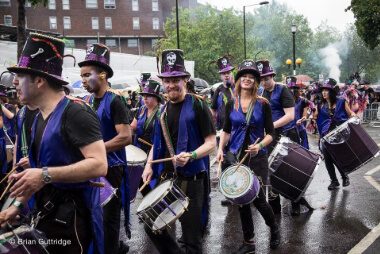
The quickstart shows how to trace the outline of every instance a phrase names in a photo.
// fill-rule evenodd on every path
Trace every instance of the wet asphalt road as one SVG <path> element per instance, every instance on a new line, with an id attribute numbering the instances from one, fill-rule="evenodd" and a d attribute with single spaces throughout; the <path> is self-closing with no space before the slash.
<path id="1" fill-rule="evenodd" d="M 351 249 L 376 226 L 380 223 L 380 192 L 376 189 L 363 177 L 366 172 L 380 164 L 380 155 L 358 170 L 350 174 L 351 185 L 345 188 L 341 187 L 335 191 L 328 191 L 329 178 L 323 162 L 316 173 L 312 182 L 306 192 L 306 198 L 315 209 L 312 213 L 304 211 L 299 217 L 291 217 L 290 212 L 290 204 L 288 200 L 282 199 L 282 214 L 277 217 L 281 230 L 282 241 L 280 247 L 276 250 L 270 250 L 269 245 L 270 232 L 263 219 L 256 209 L 252 207 L 255 230 L 256 253 L 307 253 L 311 254 L 346 253 Z M 228 207 L 221 207 L 220 202 L 223 198 L 217 187 L 217 180 L 212 178 L 211 206 L 211 222 L 209 231 L 204 238 L 203 251 L 208 254 L 221 253 L 231 253 L 239 248 L 242 241 L 242 235 L 239 214 L 236 206 Z M 126 242 L 130 245 L 130 253 L 136 253 L 147 254 L 158 253 L 143 230 L 143 224 L 139 223 L 136 214 L 136 209 L 142 198 L 136 198 L 135 202 L 131 207 L 131 214 L 132 238 Z M 380 253 L 380 239 L 378 239 L 364 252 L 367 254 Z M 379 145 L 380 142 L 380 129 L 365 127 L 368 132 Z M 316 151 L 317 138 L 313 135 L 309 135 L 311 150 Z M 178 222 L 173 232 L 178 238 L 181 234 Z M 380 184 L 380 170 L 372 176 Z M 122 239 L 126 240 L 123 228 L 122 230 Z M 211 173 L 212 177 L 215 178 L 215 174 Z M 216 169 L 214 164 L 212 172 Z"/>

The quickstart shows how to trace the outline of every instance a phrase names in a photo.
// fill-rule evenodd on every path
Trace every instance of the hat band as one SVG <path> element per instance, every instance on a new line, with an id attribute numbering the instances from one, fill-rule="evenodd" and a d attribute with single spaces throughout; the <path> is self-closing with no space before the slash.
<path id="1" fill-rule="evenodd" d="M 185 70 L 184 66 L 178 65 L 172 66 L 174 67 L 167 65 L 165 65 L 164 67 L 163 65 L 162 72 L 176 72 L 176 71 L 180 72 L 184 72 Z"/>

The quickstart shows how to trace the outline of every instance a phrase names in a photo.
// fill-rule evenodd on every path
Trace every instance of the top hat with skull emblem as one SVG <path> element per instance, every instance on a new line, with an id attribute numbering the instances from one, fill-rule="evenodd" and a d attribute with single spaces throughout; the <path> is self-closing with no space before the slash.
<path id="1" fill-rule="evenodd" d="M 223 73 L 232 71 L 234 68 L 231 63 L 229 58 L 227 56 L 223 56 L 217 60 L 217 63 L 220 75 L 222 73 Z"/>
<path id="2" fill-rule="evenodd" d="M 337 83 L 337 81 L 336 80 L 332 78 L 328 78 L 323 84 L 320 88 L 320 90 L 327 89 L 334 90 L 334 88 Z"/>
<path id="3" fill-rule="evenodd" d="M 183 77 L 190 76 L 190 74 L 186 71 L 184 63 L 183 51 L 179 49 L 168 49 L 170 50 L 165 50 L 162 52 L 161 61 L 161 74 L 157 75 L 157 76 L 161 78 L 178 77 Z"/>
<path id="4" fill-rule="evenodd" d="M 143 92 L 138 93 L 143 96 L 145 95 L 149 96 L 153 96 L 157 98 L 160 102 L 162 99 L 160 95 L 160 83 L 154 80 L 148 80 L 147 84 L 144 88 Z"/>
<path id="5" fill-rule="evenodd" d="M 290 76 L 286 77 L 286 84 L 288 87 L 289 88 L 299 88 L 301 87 L 297 86 L 296 81 L 297 83 L 297 78 L 294 76 Z"/>
<path id="6" fill-rule="evenodd" d="M 141 73 L 141 75 L 139 81 L 140 85 L 144 87 L 148 82 L 149 78 L 151 77 L 151 73 Z"/>
<path id="7" fill-rule="evenodd" d="M 18 63 L 16 66 L 6 68 L 11 72 L 16 73 L 22 73 L 38 75 L 47 78 L 53 82 L 62 85 L 68 84 L 68 82 L 64 81 L 62 77 L 62 68 L 64 55 L 64 51 L 65 43 L 60 39 L 40 34 L 34 33 L 30 33 L 25 44 Z"/>
<path id="8" fill-rule="evenodd" d="M 84 66 L 98 66 L 104 69 L 108 74 L 108 78 L 111 78 L 113 75 L 113 71 L 109 64 L 110 64 L 110 49 L 105 45 L 98 43 L 97 43 L 90 45 L 87 49 L 85 59 L 85 60 L 77 64 L 81 67 Z"/>
<path id="9" fill-rule="evenodd" d="M 244 60 L 238 67 L 238 71 L 235 77 L 235 80 L 237 80 L 242 76 L 245 74 L 249 73 L 253 75 L 258 82 L 260 81 L 260 74 L 256 67 L 256 65 L 254 61 L 252 60 Z"/>
<path id="10" fill-rule="evenodd" d="M 269 61 L 267 60 L 261 60 L 257 62 L 256 61 L 258 71 L 260 72 L 261 77 L 270 76 L 275 76 L 276 74 Z"/>

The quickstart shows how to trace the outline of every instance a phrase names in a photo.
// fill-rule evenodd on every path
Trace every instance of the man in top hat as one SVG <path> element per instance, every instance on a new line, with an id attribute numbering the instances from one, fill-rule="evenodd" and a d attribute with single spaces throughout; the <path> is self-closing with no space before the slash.
<path id="1" fill-rule="evenodd" d="M 300 139 L 301 144 L 304 148 L 309 149 L 308 139 L 306 130 L 305 123 L 307 119 L 308 111 L 310 103 L 307 99 L 301 96 L 300 89 L 299 85 L 297 85 L 297 78 L 293 76 L 289 76 L 291 77 L 286 77 L 286 83 L 292 94 L 295 101 L 295 118 L 297 129 Z"/>
<path id="2" fill-rule="evenodd" d="M 16 197 L 16 201 L 7 209 L 0 213 L 0 220 L 1 224 L 15 217 L 33 194 L 35 201 L 35 210 L 33 218 L 33 223 L 35 227 L 45 233 L 48 239 L 55 241 L 63 239 L 72 244 L 62 245 L 54 244 L 46 246 L 49 253 L 86 253 L 92 242 L 97 253 L 103 253 L 103 240 L 102 213 L 99 200 L 100 192 L 99 187 L 94 187 L 89 180 L 98 182 L 100 176 L 106 175 L 106 154 L 100 130 L 100 125 L 96 115 L 91 108 L 81 101 L 64 95 L 62 86 L 68 84 L 61 78 L 64 53 L 64 42 L 59 39 L 39 34 L 31 33 L 27 40 L 17 66 L 8 68 L 12 72 L 16 73 L 15 83 L 21 103 L 38 107 L 40 111 L 33 124 L 32 129 L 29 159 L 31 167 L 21 172 L 11 175 L 9 181 L 14 183 L 10 190 L 12 197 Z"/>
<path id="3" fill-rule="evenodd" d="M 113 77 L 113 69 L 109 66 L 110 58 L 110 49 L 102 44 L 92 44 L 87 50 L 86 59 L 78 64 L 81 68 L 81 75 L 84 88 L 91 94 L 86 100 L 93 108 L 96 112 L 100 121 L 101 126 L 101 130 L 107 153 L 108 171 L 106 178 L 114 188 L 121 189 L 121 197 L 120 193 L 111 199 L 103 208 L 103 218 L 105 238 L 105 253 L 117 253 L 119 248 L 120 215 L 122 206 L 124 207 L 125 217 L 125 225 L 128 237 L 130 237 L 129 226 L 129 204 L 128 175 L 126 165 L 126 156 L 124 147 L 131 143 L 131 132 L 129 122 L 129 112 L 123 97 L 115 93 L 108 85 L 108 78 Z"/>
<path id="4" fill-rule="evenodd" d="M 229 101 L 233 100 L 234 79 L 231 71 L 235 69 L 227 56 L 222 56 L 217 61 L 220 77 L 223 83 L 217 88 L 212 98 L 212 102 L 211 107 L 213 115 L 216 117 L 216 129 L 219 130 L 223 128 L 224 121 L 225 115 L 225 107 Z"/>
<path id="5" fill-rule="evenodd" d="M 154 234 L 147 226 L 145 230 L 160 253 L 202 253 L 202 235 L 205 223 L 203 216 L 207 216 L 208 189 L 209 154 L 213 151 L 216 144 L 215 139 L 215 129 L 212 122 L 211 113 L 206 104 L 201 100 L 190 94 L 186 94 L 186 83 L 189 74 L 185 70 L 182 50 L 174 49 L 162 51 L 162 64 L 160 77 L 167 93 L 169 101 L 164 106 L 161 111 L 160 121 L 156 121 L 154 136 L 153 147 L 149 154 L 147 163 L 142 177 L 144 182 L 149 182 L 152 188 L 158 185 L 161 178 L 166 179 L 175 178 L 175 184 L 181 188 L 190 201 L 188 208 L 180 218 L 182 229 L 182 249 L 178 245 L 165 228 L 160 234 Z M 173 157 L 172 161 L 165 163 L 158 163 L 152 164 L 148 161 L 169 157 Z"/>

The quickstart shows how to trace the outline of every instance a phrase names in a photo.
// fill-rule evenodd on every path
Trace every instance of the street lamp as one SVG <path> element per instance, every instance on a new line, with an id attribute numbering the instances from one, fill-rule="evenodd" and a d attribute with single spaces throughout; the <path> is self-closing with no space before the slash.
<path id="1" fill-rule="evenodd" d="M 244 59 L 246 59 L 247 58 L 246 53 L 246 33 L 245 16 L 245 11 L 246 7 L 248 7 L 260 5 L 265 5 L 269 3 L 268 1 L 262 1 L 262 2 L 250 5 L 244 6 L 243 7 L 243 27 L 244 33 L 243 31 L 244 41 Z"/>
<path id="2" fill-rule="evenodd" d="M 295 77 L 296 73 L 296 66 L 295 51 L 295 35 L 297 31 L 297 29 L 296 25 L 292 24 L 291 29 L 291 31 L 293 35 L 293 62 L 292 60 L 293 64 L 293 74 Z"/>

